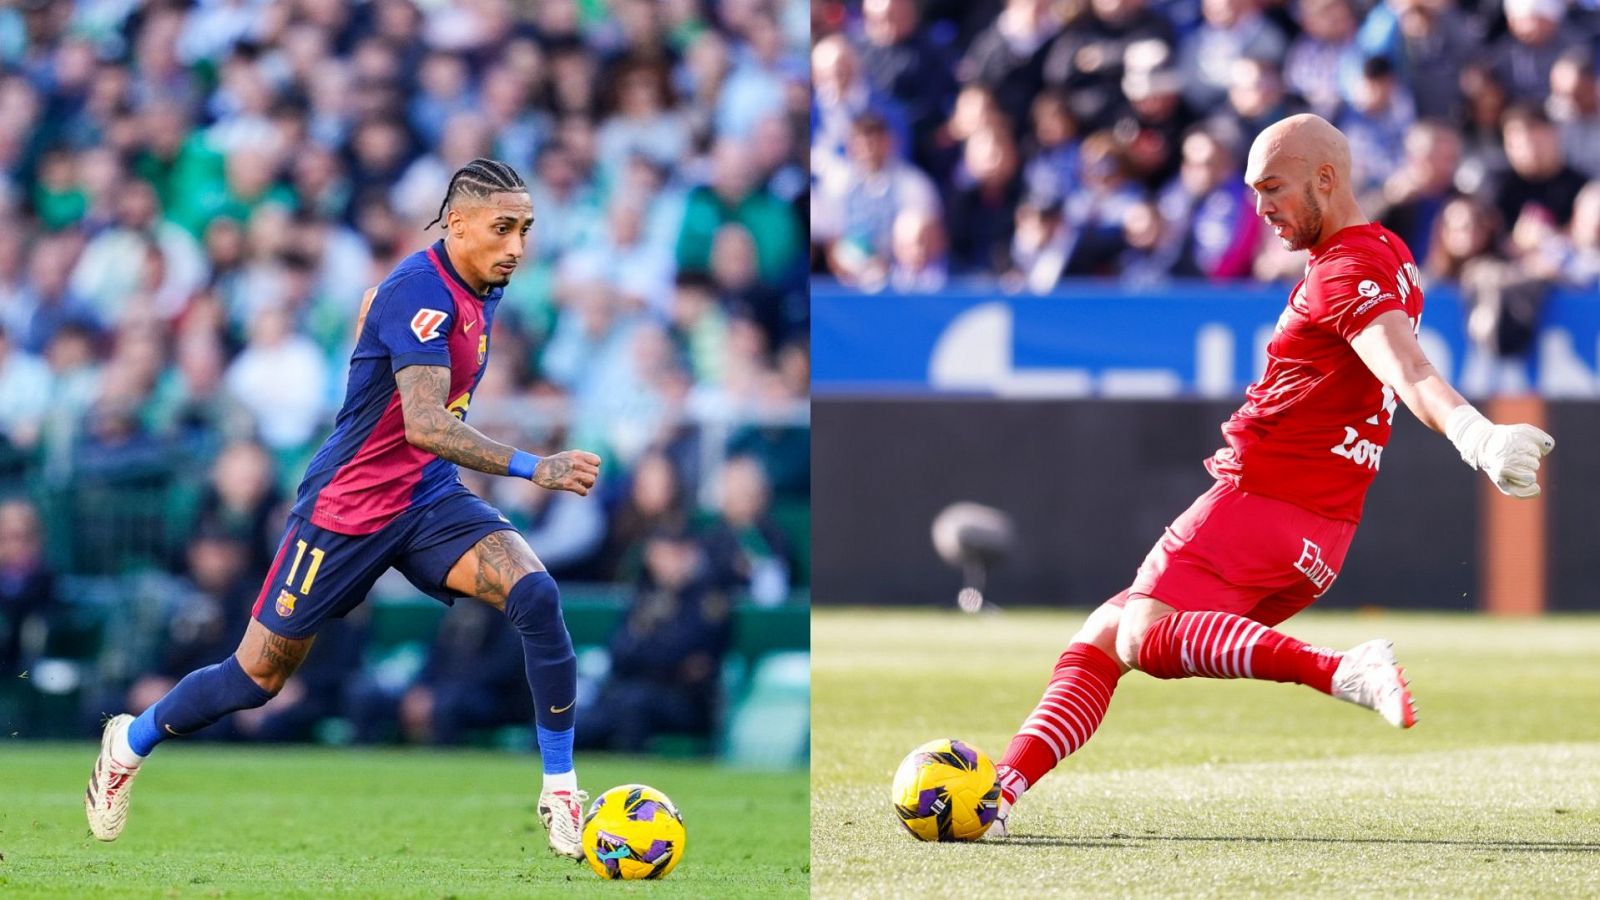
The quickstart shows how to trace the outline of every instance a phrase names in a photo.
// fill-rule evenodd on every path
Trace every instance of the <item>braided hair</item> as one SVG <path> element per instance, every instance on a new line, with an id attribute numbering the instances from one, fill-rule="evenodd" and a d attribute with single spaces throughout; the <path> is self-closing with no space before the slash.
<path id="1" fill-rule="evenodd" d="M 512 167 L 501 161 L 484 158 L 475 158 L 458 169 L 451 178 L 446 194 L 436 218 L 425 227 L 425 231 L 430 229 L 436 224 L 442 224 L 447 211 L 453 202 L 464 195 L 483 199 L 495 193 L 525 191 L 526 186 L 523 180 Z"/>

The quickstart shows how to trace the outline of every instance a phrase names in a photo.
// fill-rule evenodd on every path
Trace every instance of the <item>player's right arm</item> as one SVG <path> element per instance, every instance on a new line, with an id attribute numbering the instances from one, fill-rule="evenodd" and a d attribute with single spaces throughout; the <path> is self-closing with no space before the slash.
<path id="1" fill-rule="evenodd" d="M 451 361 L 448 344 L 455 308 L 446 291 L 425 277 L 410 275 L 392 280 L 364 295 L 361 322 L 372 324 L 371 335 L 387 354 L 401 401 L 406 441 L 411 445 L 462 466 L 487 473 L 528 478 L 541 487 L 586 495 L 598 476 L 599 456 L 583 451 L 564 451 L 543 459 L 492 440 L 450 412 Z"/>
<path id="2" fill-rule="evenodd" d="M 451 374 L 447 366 L 410 365 L 394 373 L 401 400 L 406 439 L 411 445 L 462 466 L 494 475 L 521 474 L 512 472 L 513 461 L 519 452 L 516 448 L 495 441 L 455 416 L 446 408 Z M 530 479 L 540 487 L 586 495 L 597 479 L 600 458 L 595 454 L 579 450 L 570 450 L 537 459 Z"/>
<path id="3" fill-rule="evenodd" d="M 1517 498 L 1532 498 L 1541 492 L 1536 478 L 1540 459 L 1554 448 L 1553 437 L 1528 424 L 1495 425 L 1463 398 L 1431 365 L 1416 338 L 1411 321 L 1402 310 L 1392 309 L 1379 314 L 1349 340 L 1352 348 L 1378 379 L 1391 388 L 1420 421 L 1451 439 L 1464 461 L 1485 473 L 1501 492 Z"/>

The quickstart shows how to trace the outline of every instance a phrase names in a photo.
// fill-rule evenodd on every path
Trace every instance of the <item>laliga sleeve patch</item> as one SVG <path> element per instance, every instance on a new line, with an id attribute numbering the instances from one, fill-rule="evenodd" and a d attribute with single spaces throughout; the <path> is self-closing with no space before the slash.
<path id="1" fill-rule="evenodd" d="M 410 328 L 420 342 L 427 342 L 439 336 L 439 327 L 447 320 L 447 314 L 438 310 L 427 308 L 422 308 L 417 311 L 410 323 Z"/>

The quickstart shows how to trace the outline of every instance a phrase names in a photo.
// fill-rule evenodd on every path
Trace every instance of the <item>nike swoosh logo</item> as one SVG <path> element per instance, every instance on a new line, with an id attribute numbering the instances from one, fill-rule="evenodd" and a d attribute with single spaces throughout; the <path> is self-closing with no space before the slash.
<path id="1" fill-rule="evenodd" d="M 566 706 L 559 708 L 559 709 L 553 706 L 550 707 L 550 712 L 554 714 L 558 714 L 566 711 L 572 707 L 575 701 L 571 701 Z"/>
<path id="2" fill-rule="evenodd" d="M 477 320 L 473 320 L 464 324 L 464 331 L 469 332 L 477 325 Z"/>
<path id="3" fill-rule="evenodd" d="M 181 733 L 177 732 L 172 728 L 170 724 L 163 724 L 164 729 L 172 736 L 184 736 L 185 733 Z"/>

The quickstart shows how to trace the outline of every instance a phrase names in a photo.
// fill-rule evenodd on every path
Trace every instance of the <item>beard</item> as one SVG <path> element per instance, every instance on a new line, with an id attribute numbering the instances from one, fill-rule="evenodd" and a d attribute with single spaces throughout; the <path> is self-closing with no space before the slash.
<path id="1" fill-rule="evenodd" d="M 1307 184 L 1305 188 L 1304 197 L 1305 204 L 1304 217 L 1301 222 L 1289 235 L 1282 239 L 1286 249 L 1293 251 L 1305 250 L 1316 244 L 1322 230 L 1323 222 L 1323 214 L 1311 185 Z"/>

